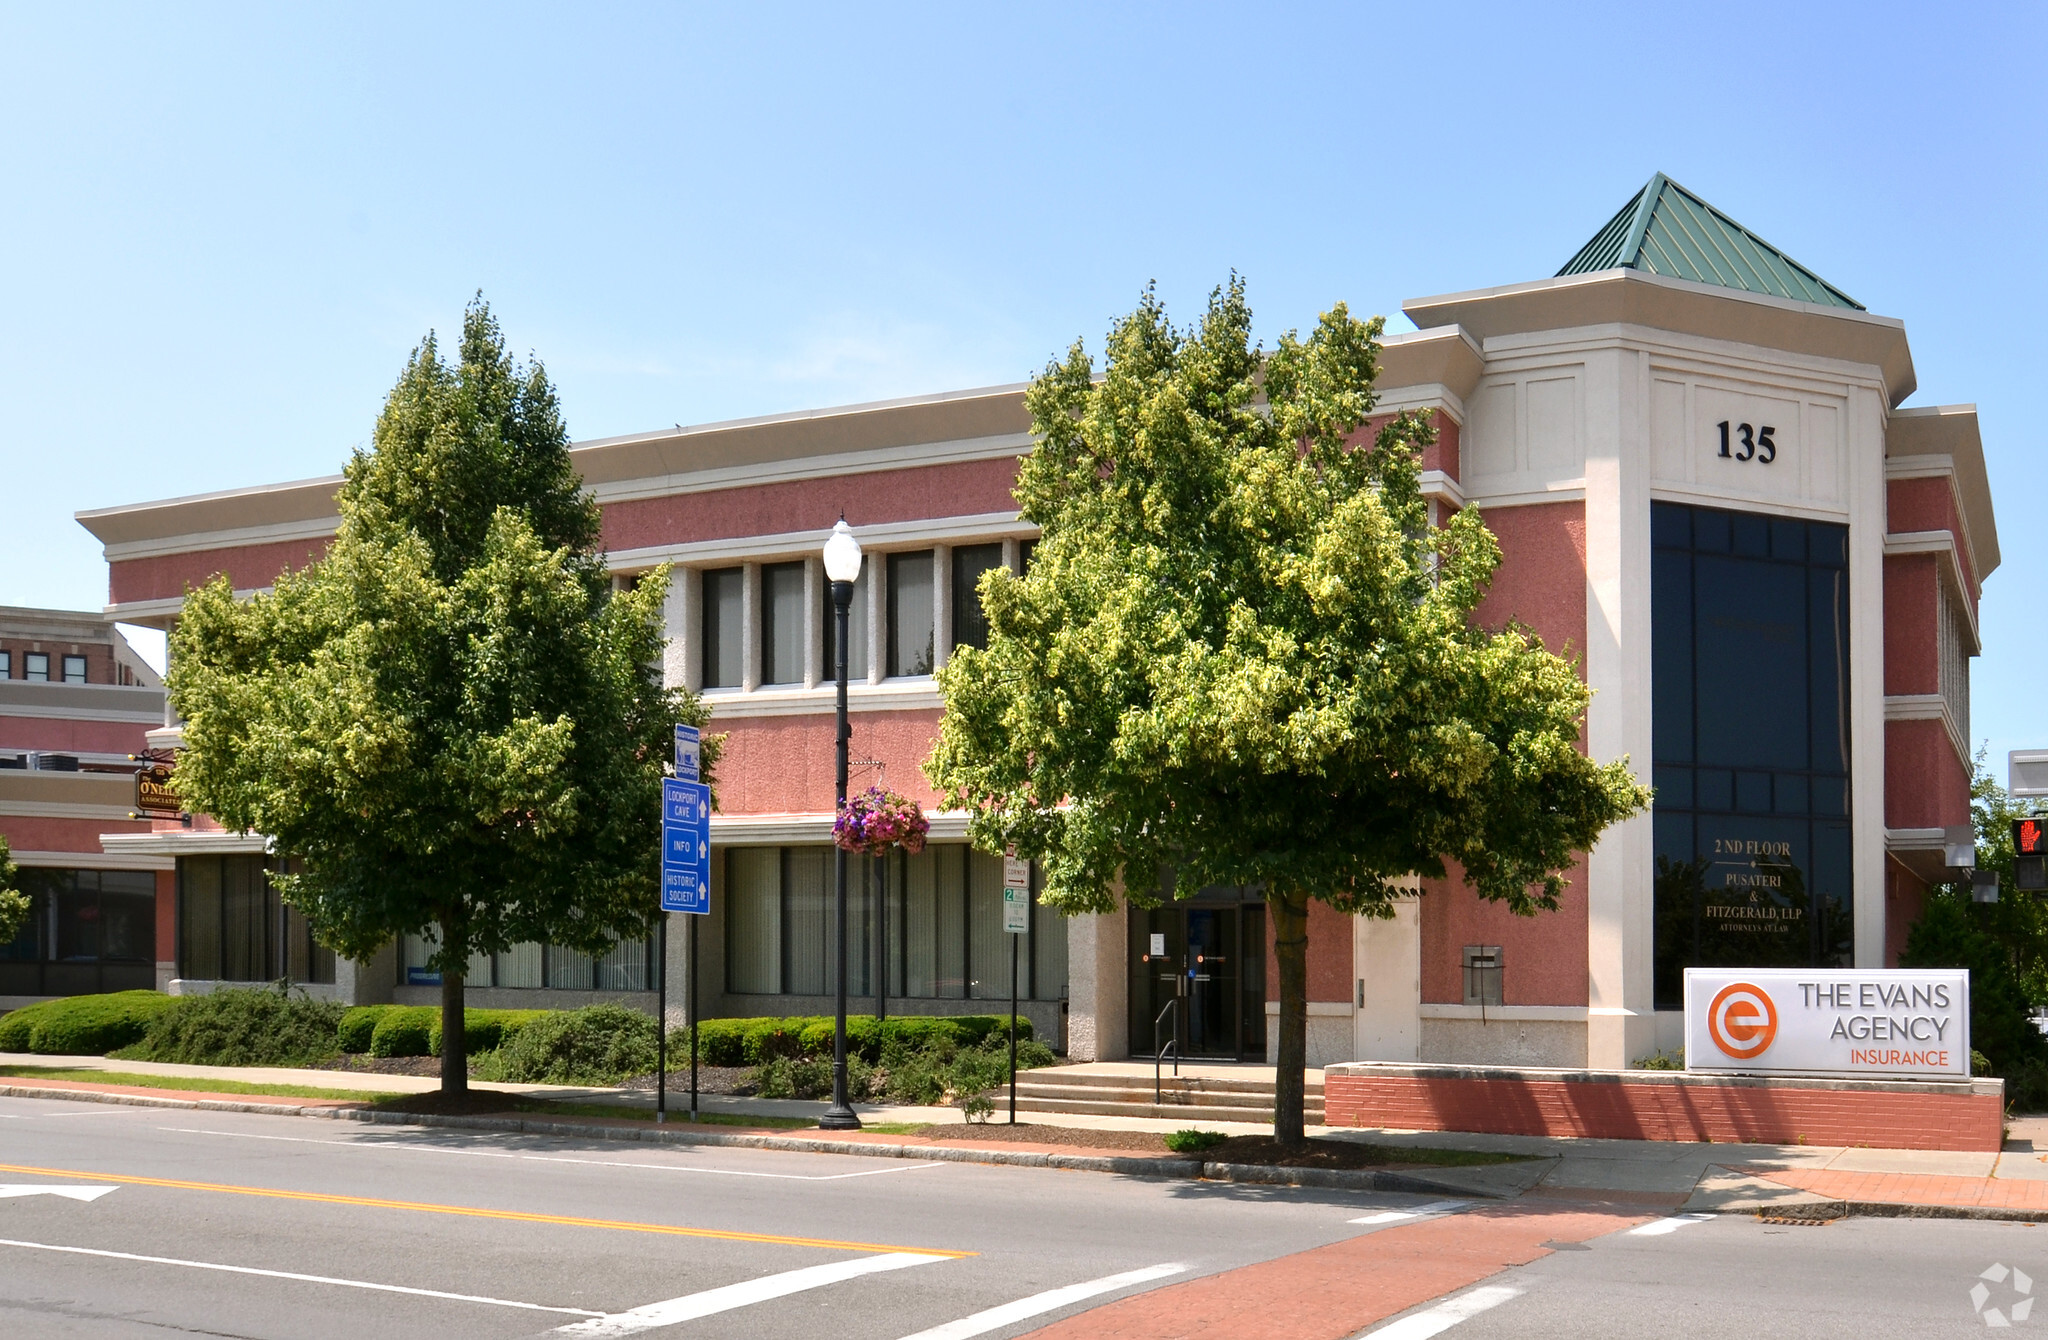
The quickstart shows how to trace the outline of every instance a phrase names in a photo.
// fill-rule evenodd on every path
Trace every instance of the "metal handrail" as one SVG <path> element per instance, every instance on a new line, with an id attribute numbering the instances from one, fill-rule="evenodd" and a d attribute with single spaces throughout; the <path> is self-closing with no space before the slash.
<path id="1" fill-rule="evenodd" d="M 1181 1040 L 1180 1017 L 1176 1010 L 1181 1000 L 1176 996 L 1168 1002 L 1155 1018 L 1155 1107 L 1162 1104 L 1161 1068 L 1164 1057 L 1164 1050 L 1161 1045 L 1160 1028 L 1167 1013 L 1175 1012 L 1176 1033 L 1172 1045 L 1174 1052 L 1174 1072 L 1177 1078 L 1182 1047 Z"/>

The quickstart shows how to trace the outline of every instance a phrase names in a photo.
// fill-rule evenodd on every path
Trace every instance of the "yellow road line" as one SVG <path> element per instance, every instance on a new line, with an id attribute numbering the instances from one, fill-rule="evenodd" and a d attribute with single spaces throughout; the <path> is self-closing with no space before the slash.
<path id="1" fill-rule="evenodd" d="M 56 1177 L 364 1207 L 557 1225 L 833 1250 L 910 1253 L 946 1258 L 975 1257 L 975 1252 L 677 1226 L 394 1200 L 160 1178 L 92 1171 L 0 1164 L 0 1172 Z"/>

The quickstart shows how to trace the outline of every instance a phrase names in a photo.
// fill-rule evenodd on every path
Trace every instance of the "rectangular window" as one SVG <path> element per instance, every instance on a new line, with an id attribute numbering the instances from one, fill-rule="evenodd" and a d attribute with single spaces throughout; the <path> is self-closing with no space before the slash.
<path id="1" fill-rule="evenodd" d="M 781 852 L 779 848 L 730 848 L 726 854 L 725 907 L 727 930 L 727 990 L 741 994 L 780 994 L 782 990 Z"/>
<path id="2" fill-rule="evenodd" d="M 1501 946 L 1467 946 L 1463 947 L 1464 1005 L 1499 1006 L 1504 1004 L 1503 964 Z"/>
<path id="3" fill-rule="evenodd" d="M 12 653 L 8 651 L 0 651 L 0 680 L 12 679 Z"/>
<path id="4" fill-rule="evenodd" d="M 25 655 L 25 680 L 32 682 L 49 682 L 49 656 L 44 653 L 30 652 Z"/>
<path id="5" fill-rule="evenodd" d="M 0 944 L 0 993 L 28 996 L 88 994 L 154 987 L 157 949 L 155 876 L 149 872 L 105 871 L 31 867 L 19 870 L 16 884 L 30 901 L 30 912 L 11 942 Z"/>
<path id="6" fill-rule="evenodd" d="M 81 684 L 87 682 L 86 666 L 87 662 L 86 657 L 81 655 L 65 655 L 62 659 L 63 682 Z"/>
<path id="7" fill-rule="evenodd" d="M 1001 861 L 956 843 L 929 847 L 914 856 L 897 852 L 880 860 L 849 857 L 848 992 L 871 1000 L 877 984 L 878 943 L 885 939 L 892 997 L 1000 1000 L 1009 996 L 1011 938 L 1002 928 Z M 834 990 L 834 849 L 822 846 L 729 849 L 726 854 L 725 910 L 728 989 L 735 993 L 822 996 Z M 1058 1000 L 1067 987 L 1066 920 L 1047 909 L 1034 908 L 1031 928 L 1018 945 L 1018 992 L 1023 999 Z M 878 922 L 877 907 L 888 909 L 886 926 Z"/>
<path id="8" fill-rule="evenodd" d="M 1655 1002 L 1660 1009 L 1681 1006 L 1685 967 L 1824 967 L 1850 964 L 1853 946 L 1849 799 L 1847 527 L 1660 502 L 1652 505 L 1652 677 Z"/>
<path id="9" fill-rule="evenodd" d="M 589 991 L 596 988 L 595 962 L 586 954 L 552 945 L 546 945 L 543 954 L 546 983 L 550 989 Z"/>
<path id="10" fill-rule="evenodd" d="M 848 611 L 848 683 L 864 682 L 868 679 L 869 573 L 875 564 L 872 560 L 863 564 L 862 571 L 854 584 Z M 823 662 L 820 673 L 821 682 L 833 684 L 837 683 L 837 612 L 833 602 L 830 582 L 825 582 L 822 599 L 823 637 Z"/>
<path id="11" fill-rule="evenodd" d="M 743 638 L 744 600 L 744 569 L 736 567 L 702 572 L 702 683 L 705 688 L 737 688 L 743 685 L 745 652 Z"/>
<path id="12" fill-rule="evenodd" d="M 763 607 L 761 663 L 763 683 L 777 685 L 800 684 L 804 678 L 805 613 L 805 563 L 795 562 L 763 566 L 761 574 Z"/>
<path id="13" fill-rule="evenodd" d="M 524 942 L 495 955 L 494 972 L 495 986 L 511 988 L 539 988 L 543 986 L 543 946 L 536 942 Z"/>
<path id="14" fill-rule="evenodd" d="M 953 645 L 986 649 L 988 637 L 988 626 L 978 593 L 978 584 L 983 574 L 1002 565 L 1002 545 L 998 543 L 955 547 L 952 552 L 952 629 Z"/>
<path id="15" fill-rule="evenodd" d="M 269 861 L 261 855 L 248 855 L 178 858 L 178 975 L 185 979 L 264 983 L 288 977 L 295 981 L 329 984 L 335 981 L 335 954 L 314 942 L 304 915 L 284 904 L 269 881 Z"/>
<path id="16" fill-rule="evenodd" d="M 886 676 L 903 677 L 931 675 L 934 667 L 934 556 L 932 550 L 887 555 L 888 636 Z"/>

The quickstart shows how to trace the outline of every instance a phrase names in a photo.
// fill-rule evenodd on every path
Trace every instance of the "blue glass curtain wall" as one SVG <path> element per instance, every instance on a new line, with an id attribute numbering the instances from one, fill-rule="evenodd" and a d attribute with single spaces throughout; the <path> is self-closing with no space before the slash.
<path id="1" fill-rule="evenodd" d="M 1658 1008 L 1681 1007 L 1683 968 L 1848 965 L 1853 943 L 1849 801 L 1847 527 L 1665 503 L 1653 507 L 1653 720 L 1655 860 L 1655 998 Z"/>

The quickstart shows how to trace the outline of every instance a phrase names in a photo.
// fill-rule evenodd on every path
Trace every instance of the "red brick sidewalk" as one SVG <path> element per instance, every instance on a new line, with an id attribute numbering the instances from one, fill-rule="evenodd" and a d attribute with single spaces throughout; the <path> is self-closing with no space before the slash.
<path id="1" fill-rule="evenodd" d="M 1611 1207 L 1570 1209 L 1524 1203 L 1480 1208 L 1461 1214 L 1362 1234 L 1337 1243 L 1122 1299 L 1030 1333 L 1029 1340 L 1181 1340 L 1190 1336 L 1218 1340 L 1338 1340 L 1397 1313 L 1481 1281 L 1505 1269 L 1549 1255 L 1548 1242 L 1575 1243 L 1631 1227 L 1651 1217 Z"/>
<path id="2" fill-rule="evenodd" d="M 1800 1169 L 1791 1170 L 1746 1166 L 1737 1171 L 1834 1200 L 1888 1204 L 2004 1209 L 2037 1212 L 2048 1218 L 2048 1181 L 1889 1173 L 1873 1173 Z"/>
<path id="3" fill-rule="evenodd" d="M 143 1086 L 131 1086 L 19 1076 L 9 1077 L 0 1076 L 0 1088 L 11 1087 L 169 1099 L 183 1101 L 204 1100 L 273 1105 L 298 1108 L 335 1108 L 364 1106 L 361 1100 L 351 1098 L 333 1099 L 267 1094 L 174 1089 Z"/>

